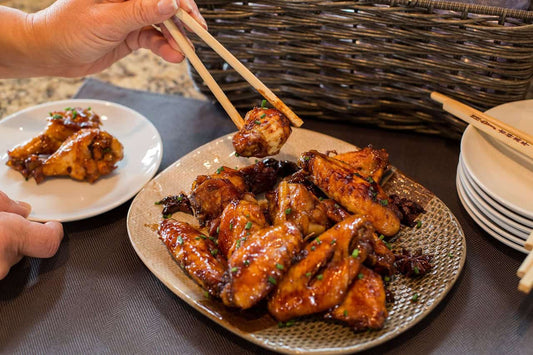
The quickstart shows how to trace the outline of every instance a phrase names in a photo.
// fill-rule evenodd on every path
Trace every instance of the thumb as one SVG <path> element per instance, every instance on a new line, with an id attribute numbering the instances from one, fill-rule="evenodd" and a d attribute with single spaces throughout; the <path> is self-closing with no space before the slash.
<path id="1" fill-rule="evenodd" d="M 162 22 L 170 18 L 177 12 L 179 5 L 179 0 L 132 0 L 115 4 L 121 7 L 121 10 L 117 20 L 121 22 L 127 32 L 131 32 L 146 26 Z"/>

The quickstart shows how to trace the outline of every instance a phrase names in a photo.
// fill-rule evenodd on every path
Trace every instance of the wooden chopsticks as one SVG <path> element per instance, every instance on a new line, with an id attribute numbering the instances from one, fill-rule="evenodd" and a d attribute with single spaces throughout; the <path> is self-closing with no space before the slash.
<path id="1" fill-rule="evenodd" d="M 232 67 L 273 106 L 285 115 L 294 126 L 299 127 L 303 124 L 302 120 L 279 99 L 276 95 L 236 58 L 219 42 L 187 13 L 181 9 L 176 12 L 176 17 L 195 33 L 209 46 L 217 53 Z M 172 20 L 166 20 L 164 24 L 183 52 L 226 111 L 238 128 L 242 128 L 244 122 L 234 107 L 205 67 L 183 34 Z"/>
<path id="2" fill-rule="evenodd" d="M 533 158 L 533 136 L 517 129 L 500 121 L 495 118 L 442 94 L 437 92 L 431 92 L 431 98 L 435 101 L 443 104 L 443 109 L 448 112 L 486 133 L 510 147 L 528 156 Z"/>
<path id="3" fill-rule="evenodd" d="M 533 287 L 533 230 L 529 236 L 525 243 L 525 248 L 530 251 L 528 255 L 519 268 L 517 272 L 517 276 L 521 279 L 519 283 L 518 288 L 521 292 L 529 293 Z"/>

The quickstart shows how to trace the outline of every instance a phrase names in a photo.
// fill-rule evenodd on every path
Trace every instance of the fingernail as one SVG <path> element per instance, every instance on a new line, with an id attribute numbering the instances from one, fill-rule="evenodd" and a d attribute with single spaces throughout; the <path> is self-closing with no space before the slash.
<path id="1" fill-rule="evenodd" d="M 199 14 L 199 18 L 204 28 L 207 30 L 208 28 L 206 20 L 200 15 Z"/>
<path id="2" fill-rule="evenodd" d="M 159 0 L 158 5 L 157 3 L 158 10 L 161 15 L 167 15 L 176 13 L 178 9 L 178 6 L 176 0 Z"/>

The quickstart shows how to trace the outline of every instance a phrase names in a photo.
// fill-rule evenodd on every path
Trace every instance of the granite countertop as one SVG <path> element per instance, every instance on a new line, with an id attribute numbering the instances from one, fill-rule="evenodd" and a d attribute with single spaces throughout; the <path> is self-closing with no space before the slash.
<path id="1" fill-rule="evenodd" d="M 144 90 L 158 93 L 173 94 L 200 99 L 206 99 L 195 87 L 189 75 L 186 63 L 174 64 L 165 62 L 147 50 L 139 50 L 117 62 L 105 71 L 90 77 L 119 86 L 134 89 Z M 0 119 L 20 110 L 41 103 L 72 98 L 82 84 L 86 77 L 74 78 L 44 77 L 40 78 L 8 79 L 0 79 Z M 44 8 L 51 4 L 55 0 L 0 0 L 0 4 L 30 12 L 34 12 Z"/>

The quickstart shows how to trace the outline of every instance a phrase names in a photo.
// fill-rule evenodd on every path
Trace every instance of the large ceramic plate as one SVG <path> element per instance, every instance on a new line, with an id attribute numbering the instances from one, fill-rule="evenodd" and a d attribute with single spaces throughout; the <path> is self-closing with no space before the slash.
<path id="1" fill-rule="evenodd" d="M 411 249 L 422 248 L 424 252 L 434 255 L 434 269 L 424 277 L 414 280 L 400 277 L 391 284 L 396 300 L 383 330 L 356 333 L 346 326 L 325 321 L 318 316 L 297 321 L 292 327 L 279 328 L 276 322 L 262 310 L 248 313 L 232 312 L 216 300 L 205 297 L 203 292 L 180 268 L 168 252 L 156 233 L 158 223 L 161 218 L 161 207 L 153 204 L 163 197 L 183 191 L 188 192 L 195 177 L 200 174 L 210 174 L 223 164 L 232 167 L 251 164 L 253 160 L 235 156 L 230 134 L 205 145 L 181 158 L 146 185 L 134 200 L 130 208 L 127 220 L 128 231 L 132 245 L 141 259 L 154 275 L 159 279 L 174 293 L 210 319 L 245 339 L 269 349 L 286 353 L 347 353 L 363 350 L 385 342 L 403 332 L 421 320 L 442 301 L 457 279 L 464 264 L 466 249 L 463 232 L 456 219 L 445 205 L 429 191 L 396 171 L 385 187 L 389 193 L 393 192 L 420 202 L 427 212 L 421 216 L 421 228 L 402 228 L 395 249 L 405 247 Z M 302 129 L 294 129 L 293 133 L 277 158 L 295 161 L 302 152 L 312 149 L 321 151 L 334 150 L 341 152 L 356 149 L 353 145 L 322 134 Z M 191 222 L 190 216 L 177 212 L 173 218 Z M 411 301 L 415 294 L 419 295 L 418 302 Z"/>
<path id="2" fill-rule="evenodd" d="M 28 218 L 39 221 L 53 220 L 70 221 L 91 217 L 107 211 L 121 204 L 134 196 L 156 173 L 162 159 L 162 145 L 160 136 L 156 129 L 144 116 L 124 106 L 113 103 L 97 100 L 76 99 L 52 102 L 32 107 L 9 116 L 0 121 L 0 188 L 13 199 L 29 202 L 32 206 L 32 212 Z M 55 110 L 62 110 L 67 107 L 91 107 L 93 111 L 100 115 L 102 120 L 102 129 L 115 136 L 124 145 L 124 159 L 117 164 L 117 169 L 111 174 L 92 183 L 76 181 L 67 177 L 49 178 L 37 185 L 33 179 L 26 181 L 20 173 L 6 166 L 7 150 L 34 137 L 44 130 L 48 113 Z"/>
<path id="3" fill-rule="evenodd" d="M 464 133 L 461 142 L 461 151 L 464 167 L 472 178 L 488 195 L 501 204 L 516 213 L 528 219 L 533 220 L 533 159 L 517 152 L 472 126 L 468 126 Z M 533 100 L 524 100 L 505 104 L 489 109 L 486 113 L 529 134 L 533 134 Z"/>

